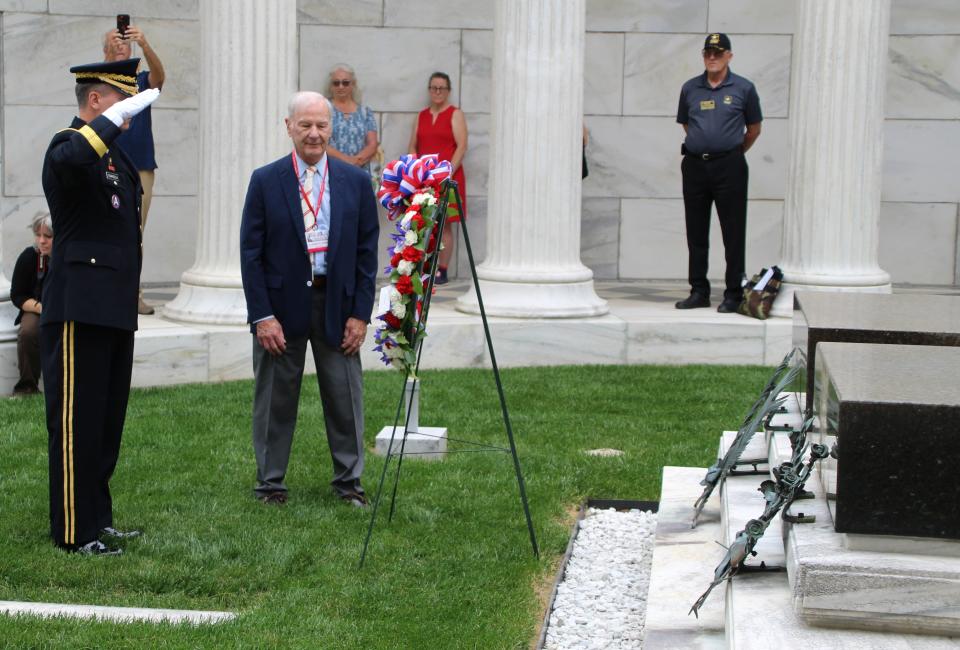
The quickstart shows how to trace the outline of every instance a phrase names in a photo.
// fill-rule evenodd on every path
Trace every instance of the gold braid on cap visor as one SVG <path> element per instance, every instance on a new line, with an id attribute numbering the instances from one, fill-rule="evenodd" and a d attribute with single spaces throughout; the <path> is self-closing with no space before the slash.
<path id="1" fill-rule="evenodd" d="M 75 73 L 78 82 L 82 79 L 94 79 L 111 85 L 131 95 L 136 95 L 139 91 L 135 76 L 106 73 L 83 72 Z"/>

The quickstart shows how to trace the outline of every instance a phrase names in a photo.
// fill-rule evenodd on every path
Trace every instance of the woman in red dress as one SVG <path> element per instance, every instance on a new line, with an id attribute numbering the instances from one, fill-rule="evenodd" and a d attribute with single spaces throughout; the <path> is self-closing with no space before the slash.
<path id="1" fill-rule="evenodd" d="M 466 189 L 465 178 L 461 163 L 467 151 L 468 137 L 467 125 L 463 112 L 449 102 L 451 84 L 449 76 L 442 72 L 435 72 L 430 77 L 428 86 L 430 105 L 419 113 L 414 123 L 407 152 L 416 156 L 437 154 L 441 160 L 448 160 L 452 165 L 453 179 L 457 182 L 462 203 L 459 207 L 460 216 L 466 217 Z M 446 284 L 448 264 L 453 252 L 454 237 L 449 223 L 459 221 L 459 217 L 449 217 L 441 237 L 443 248 L 440 252 L 436 284 Z"/>

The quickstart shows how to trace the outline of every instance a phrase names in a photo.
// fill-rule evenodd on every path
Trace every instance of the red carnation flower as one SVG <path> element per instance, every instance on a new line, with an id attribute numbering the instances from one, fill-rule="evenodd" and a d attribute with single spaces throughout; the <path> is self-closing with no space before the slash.
<path id="1" fill-rule="evenodd" d="M 434 252 L 436 248 L 436 239 L 435 235 L 432 231 L 431 233 L 427 247 L 427 252 L 430 253 Z"/>
<path id="2" fill-rule="evenodd" d="M 384 320 L 390 328 L 395 329 L 400 329 L 402 325 L 401 320 L 396 317 L 393 313 L 388 311 L 384 316 Z"/>
<path id="3" fill-rule="evenodd" d="M 390 265 L 395 268 L 399 265 L 399 262 L 403 259 L 400 252 L 395 252 L 390 261 Z"/>
<path id="4" fill-rule="evenodd" d="M 402 250 L 402 256 L 403 260 L 415 263 L 420 261 L 423 257 L 423 252 L 413 246 L 408 246 Z"/>
<path id="5" fill-rule="evenodd" d="M 396 290 L 401 294 L 405 295 L 413 293 L 413 288 L 412 281 L 410 276 L 400 276 L 397 281 L 395 285 Z"/>
<path id="6" fill-rule="evenodd" d="M 411 218 L 411 223 L 417 231 L 421 230 L 425 226 L 424 218 L 418 213 Z"/>

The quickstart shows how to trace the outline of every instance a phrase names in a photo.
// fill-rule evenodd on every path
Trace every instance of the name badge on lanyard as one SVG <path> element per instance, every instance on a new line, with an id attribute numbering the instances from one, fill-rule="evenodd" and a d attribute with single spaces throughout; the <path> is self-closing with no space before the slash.
<path id="1" fill-rule="evenodd" d="M 300 181 L 299 168 L 295 151 L 292 155 L 293 167 L 297 178 L 303 205 L 305 204 L 312 218 L 312 223 L 307 224 L 305 218 L 305 236 L 308 253 L 313 254 L 328 251 L 329 230 L 318 228 L 318 217 L 320 213 L 325 189 L 328 168 L 325 164 L 316 208 L 312 205 L 310 197 Z"/>
<path id="2" fill-rule="evenodd" d="M 326 252 L 328 249 L 328 231 L 315 228 L 305 232 L 307 250 L 310 254 L 321 252 Z"/>

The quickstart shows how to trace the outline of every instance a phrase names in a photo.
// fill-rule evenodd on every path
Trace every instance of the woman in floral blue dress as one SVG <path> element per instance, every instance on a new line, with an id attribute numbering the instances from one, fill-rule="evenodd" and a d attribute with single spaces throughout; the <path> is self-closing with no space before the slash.
<path id="1" fill-rule="evenodd" d="M 361 95 L 353 68 L 346 64 L 338 63 L 329 73 L 326 95 L 331 101 L 333 107 L 332 134 L 327 149 L 330 155 L 365 169 L 369 172 L 369 162 L 376 154 L 378 146 L 378 137 L 377 126 L 373 111 L 368 107 L 360 104 Z"/>

